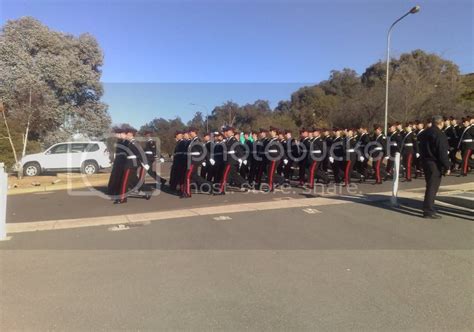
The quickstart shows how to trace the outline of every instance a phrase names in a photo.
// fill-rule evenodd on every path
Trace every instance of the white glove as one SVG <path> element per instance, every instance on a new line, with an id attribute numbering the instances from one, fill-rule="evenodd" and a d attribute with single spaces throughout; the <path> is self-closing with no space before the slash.
<path id="1" fill-rule="evenodd" d="M 373 161 L 373 158 L 371 157 L 369 157 L 369 161 Z"/>
<path id="2" fill-rule="evenodd" d="M 329 158 L 330 163 L 334 163 L 334 159 L 331 155 Z"/>
<path id="3" fill-rule="evenodd" d="M 243 160 L 239 158 L 238 160 L 239 164 L 242 164 Z"/>
<path id="4" fill-rule="evenodd" d="M 158 160 L 162 163 L 165 161 L 164 158 L 161 158 Z"/>
<path id="5" fill-rule="evenodd" d="M 207 163 L 206 165 L 206 162 L 202 162 L 202 166 L 205 167 L 206 167 Z"/>
<path id="6" fill-rule="evenodd" d="M 214 165 L 215 164 L 215 160 L 211 158 L 209 161 L 211 165 Z"/>
<path id="7" fill-rule="evenodd" d="M 243 164 L 246 165 L 247 165 L 248 161 L 247 160 L 243 160 Z"/>
<path id="8" fill-rule="evenodd" d="M 147 164 L 145 164 L 143 165 L 144 169 L 148 171 L 150 168 L 151 167 Z"/>
<path id="9" fill-rule="evenodd" d="M 365 158 L 362 156 L 360 156 L 359 159 L 360 162 L 363 162 Z"/>
<path id="10" fill-rule="evenodd" d="M 416 158 L 419 158 L 420 156 L 420 154 L 418 153 L 416 153 Z"/>
<path id="11" fill-rule="evenodd" d="M 288 159 L 284 159 L 283 162 L 286 166 L 288 163 Z"/>
<path id="12" fill-rule="evenodd" d="M 384 157 L 385 160 L 388 160 L 389 158 L 389 156 Z"/>

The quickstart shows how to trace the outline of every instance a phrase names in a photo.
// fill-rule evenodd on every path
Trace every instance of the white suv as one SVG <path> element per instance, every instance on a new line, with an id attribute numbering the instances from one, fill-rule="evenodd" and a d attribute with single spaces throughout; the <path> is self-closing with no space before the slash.
<path id="1" fill-rule="evenodd" d="M 25 156 L 21 161 L 23 168 L 24 176 L 35 176 L 40 174 L 45 171 L 52 171 L 56 172 L 63 171 L 80 171 L 85 174 L 89 175 L 97 172 L 102 168 L 106 168 L 111 166 L 109 156 L 109 152 L 106 146 L 103 142 L 66 142 L 53 145 L 44 152 Z"/>

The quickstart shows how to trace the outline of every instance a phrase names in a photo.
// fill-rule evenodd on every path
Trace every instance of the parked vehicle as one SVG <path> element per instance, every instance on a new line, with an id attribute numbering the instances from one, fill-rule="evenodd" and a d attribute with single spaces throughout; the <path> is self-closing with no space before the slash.
<path id="1" fill-rule="evenodd" d="M 104 142 L 91 141 L 89 142 L 68 142 L 58 143 L 52 146 L 42 153 L 27 155 L 20 161 L 23 168 L 23 172 L 25 176 L 36 176 L 49 171 L 57 172 L 80 171 L 84 174 L 90 175 L 96 173 L 101 169 L 106 168 L 111 166 L 110 161 L 109 152 Z"/>

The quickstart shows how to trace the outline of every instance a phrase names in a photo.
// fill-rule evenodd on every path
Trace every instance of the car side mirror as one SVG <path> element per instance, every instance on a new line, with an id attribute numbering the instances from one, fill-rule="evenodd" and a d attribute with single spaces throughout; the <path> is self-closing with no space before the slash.
<path id="1" fill-rule="evenodd" d="M 45 152 L 45 155 L 47 155 L 51 154 L 51 150 L 49 150 Z"/>

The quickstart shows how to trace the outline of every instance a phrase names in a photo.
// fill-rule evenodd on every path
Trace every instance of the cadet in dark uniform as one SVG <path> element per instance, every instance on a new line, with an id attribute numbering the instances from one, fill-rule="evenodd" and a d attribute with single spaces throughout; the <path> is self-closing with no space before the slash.
<path id="1" fill-rule="evenodd" d="M 249 155 L 248 159 L 249 167 L 249 171 L 247 179 L 248 179 L 249 185 L 254 186 L 255 184 L 255 180 L 256 180 L 259 169 L 257 149 L 258 135 L 256 131 L 252 131 L 252 135 L 253 141 L 247 141 L 246 143 L 249 150 Z"/>
<path id="2" fill-rule="evenodd" d="M 455 122 L 453 117 L 450 117 L 445 119 L 445 126 L 443 130 L 443 131 L 446 135 L 448 139 L 449 147 L 449 155 L 452 169 L 454 169 L 456 162 L 457 145 L 459 140 L 457 135 L 457 131 L 454 125 L 453 126 L 453 121 Z"/>
<path id="3" fill-rule="evenodd" d="M 150 167 L 148 170 L 148 174 L 158 183 L 162 185 L 166 184 L 166 180 L 162 178 L 158 175 L 154 169 L 154 166 L 156 169 L 156 164 L 158 161 L 162 163 L 164 162 L 164 158 L 158 150 L 156 145 L 156 141 L 152 137 L 152 132 L 147 130 L 144 134 L 146 139 L 144 150 L 148 163 Z M 145 181 L 145 169 L 141 168 L 140 180 Z"/>
<path id="4" fill-rule="evenodd" d="M 345 162 L 344 167 L 344 183 L 347 187 L 351 182 L 352 175 L 362 181 L 362 175 L 354 170 L 355 163 L 358 157 L 358 154 L 356 150 L 356 146 L 358 141 L 357 137 L 353 135 L 355 131 L 354 129 L 347 129 L 347 135 L 344 142 L 344 158 Z"/>
<path id="5" fill-rule="evenodd" d="M 188 129 L 189 139 L 190 137 L 187 147 L 186 169 L 184 185 L 181 196 L 181 198 L 187 198 L 191 197 L 191 186 L 192 184 L 196 185 L 197 190 L 201 192 L 206 192 L 210 194 L 212 193 L 212 183 L 198 175 L 197 170 L 198 168 L 206 157 L 206 152 L 205 147 L 199 139 L 197 135 L 197 129 L 192 127 Z"/>
<path id="6" fill-rule="evenodd" d="M 176 144 L 173 155 L 173 160 L 171 168 L 169 186 L 172 191 L 176 192 L 178 185 L 182 185 L 184 175 L 186 168 L 185 169 L 186 163 L 186 143 L 183 137 L 184 134 L 183 131 L 176 131 L 175 136 Z M 179 189 L 182 190 L 182 188 Z"/>
<path id="7" fill-rule="evenodd" d="M 264 128 L 260 128 L 259 133 L 259 139 L 256 144 L 256 151 L 257 153 L 255 159 L 257 163 L 257 169 L 255 185 L 256 189 L 260 189 L 264 172 L 266 171 L 266 163 L 267 161 L 265 157 L 265 150 L 269 140 L 267 136 L 268 131 Z"/>
<path id="8" fill-rule="evenodd" d="M 202 164 L 200 172 L 200 176 L 203 178 L 207 179 L 207 176 L 209 172 L 210 166 L 209 160 L 211 152 L 211 147 L 212 143 L 211 138 L 211 133 L 205 133 L 203 137 L 203 141 L 205 148 L 206 152 L 206 156 Z"/>
<path id="9" fill-rule="evenodd" d="M 307 129 L 303 128 L 300 131 L 300 140 L 298 146 L 298 156 L 299 178 L 299 185 L 304 186 L 306 179 L 306 169 L 308 161 L 308 155 L 310 148 L 310 143 L 309 133 Z"/>
<path id="10" fill-rule="evenodd" d="M 244 156 L 245 152 L 240 143 L 234 136 L 234 128 L 230 127 L 225 127 L 223 130 L 226 137 L 225 141 L 224 158 L 224 169 L 220 180 L 220 184 L 219 188 L 215 194 L 218 195 L 225 195 L 225 190 L 227 183 L 231 183 L 236 186 L 242 188 L 246 183 L 245 179 L 238 173 L 237 168 L 239 164 Z"/>
<path id="11" fill-rule="evenodd" d="M 309 151 L 307 161 L 308 159 L 308 178 L 309 188 L 313 190 L 315 180 L 322 180 L 324 184 L 329 184 L 329 179 L 327 175 L 322 168 L 322 162 L 324 159 L 324 144 L 323 140 L 321 136 L 321 129 L 313 129 L 313 138 L 310 143 Z"/>
<path id="12" fill-rule="evenodd" d="M 462 119 L 463 125 L 463 129 L 459 140 L 458 147 L 461 151 L 462 158 L 461 167 L 461 171 L 460 176 L 467 176 L 467 174 L 472 162 L 471 159 L 472 152 L 474 145 L 474 126 L 471 122 L 471 117 L 466 117 Z"/>
<path id="13" fill-rule="evenodd" d="M 387 155 L 386 149 L 387 145 L 386 138 L 383 134 L 382 127 L 379 125 L 374 125 L 374 137 L 373 144 L 371 144 L 371 148 L 369 149 L 369 153 L 372 160 L 372 165 L 374 173 L 375 179 L 375 184 L 382 184 L 382 179 L 384 179 L 387 175 L 386 171 L 384 167 L 382 167 L 383 161 Z"/>
<path id="14" fill-rule="evenodd" d="M 412 172 L 413 162 L 415 155 L 416 136 L 412 129 L 412 124 L 407 123 L 405 127 L 404 136 L 403 134 L 401 145 L 401 153 L 405 175 L 406 181 L 408 182 L 412 181 L 411 176 L 412 178 Z"/>
<path id="15" fill-rule="evenodd" d="M 283 162 L 284 166 L 283 167 L 283 174 L 286 182 L 289 184 L 293 177 L 293 168 L 294 162 L 298 156 L 298 145 L 297 141 L 293 138 L 290 130 L 284 130 L 285 139 L 285 143 L 284 148 L 285 154 Z M 285 162 L 286 159 L 286 164 Z"/>
<path id="16" fill-rule="evenodd" d="M 356 169 L 358 173 L 362 175 L 364 180 L 368 177 L 368 166 L 369 156 L 366 152 L 366 147 L 370 142 L 370 138 L 368 132 L 367 127 L 361 126 L 359 129 L 359 134 L 356 149 L 358 156 L 358 160 L 357 160 L 355 169 Z"/>
<path id="17" fill-rule="evenodd" d="M 113 158 L 113 162 L 107 189 L 107 193 L 112 196 L 115 201 L 115 196 L 120 194 L 121 183 L 125 168 L 126 160 L 127 153 L 124 149 L 128 143 L 124 130 L 116 126 L 113 130 L 116 139 L 114 153 Z"/>
<path id="18" fill-rule="evenodd" d="M 342 180 L 344 173 L 344 141 L 341 135 L 341 129 L 337 128 L 333 129 L 334 136 L 331 143 L 330 156 L 329 158 L 333 172 L 335 184 L 340 184 Z"/>
<path id="19" fill-rule="evenodd" d="M 147 171 L 150 167 L 146 159 L 145 154 L 140 144 L 135 139 L 136 129 L 132 128 L 127 128 L 125 130 L 128 143 L 126 151 L 127 154 L 124 174 L 122 179 L 120 195 L 119 199 L 115 200 L 114 204 L 122 204 L 127 202 L 127 197 L 133 193 L 135 195 L 146 198 L 148 200 L 150 199 L 151 195 L 147 193 L 143 193 L 141 189 L 143 182 L 139 180 L 137 173 L 139 167 L 144 167 Z"/>
<path id="20" fill-rule="evenodd" d="M 418 176 L 422 175 L 423 172 L 423 168 L 421 160 L 420 149 L 419 145 L 420 139 L 420 137 L 424 131 L 425 130 L 423 122 L 416 120 L 415 122 L 416 126 L 415 135 L 416 133 L 415 147 L 416 145 L 415 154 L 416 158 L 415 165 L 416 173 L 415 178 L 419 177 Z"/>
<path id="21" fill-rule="evenodd" d="M 434 206 L 435 197 L 441 183 L 442 175 L 450 175 L 450 164 L 447 152 L 449 148 L 448 139 L 441 129 L 443 128 L 443 118 L 440 116 L 435 116 L 432 120 L 432 126 L 424 131 L 423 135 L 420 136 L 420 152 L 424 169 L 426 184 L 426 189 L 423 207 L 423 214 L 424 218 L 437 219 L 442 217 L 437 215 Z"/>
<path id="22" fill-rule="evenodd" d="M 393 124 L 392 124 L 389 129 L 389 133 L 387 141 L 387 150 L 389 158 L 387 162 L 386 170 L 388 174 L 393 175 L 394 166 L 395 158 L 396 153 L 400 152 L 401 139 L 401 135 L 397 128 L 400 124 L 397 122 Z"/>
<path id="23" fill-rule="evenodd" d="M 269 132 L 271 136 L 268 141 L 265 148 L 266 170 L 268 187 L 270 192 L 274 192 L 274 184 L 281 185 L 284 183 L 284 179 L 281 175 L 277 173 L 277 167 L 284 153 L 282 145 L 278 138 L 277 134 L 279 130 L 274 127 L 270 127 Z"/>

